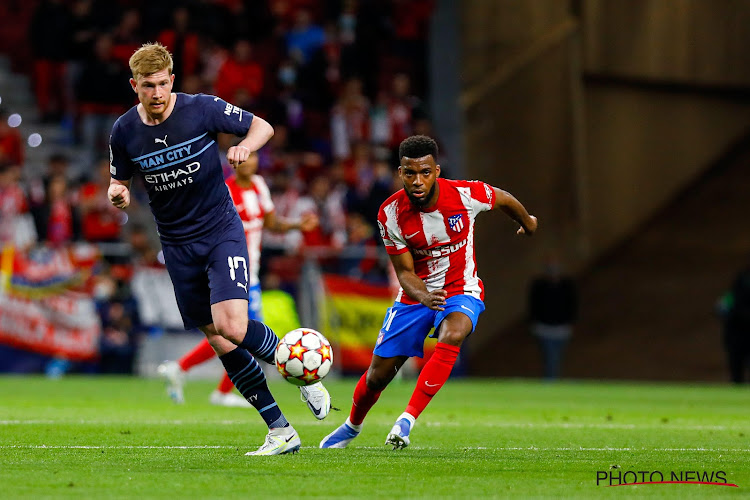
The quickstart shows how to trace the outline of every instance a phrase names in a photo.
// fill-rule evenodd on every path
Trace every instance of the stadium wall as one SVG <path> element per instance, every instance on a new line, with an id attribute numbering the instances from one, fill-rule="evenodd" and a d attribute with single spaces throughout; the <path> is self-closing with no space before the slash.
<path id="1" fill-rule="evenodd" d="M 635 231 L 706 169 L 708 165 L 750 129 L 747 94 L 750 89 L 750 69 L 740 69 L 745 39 L 739 21 L 750 15 L 750 5 L 729 1 L 707 2 L 649 0 L 640 2 L 539 0 L 527 2 L 473 0 L 462 3 L 462 88 L 459 100 L 463 115 L 464 177 L 483 179 L 515 194 L 541 221 L 540 231 L 533 241 L 512 238 L 513 224 L 502 217 L 481 216 L 477 233 L 477 258 L 488 292 L 488 306 L 479 333 L 469 346 L 471 354 L 481 351 L 512 323 L 524 315 L 527 283 L 551 250 L 561 255 L 572 272 L 591 271 L 591 266 L 607 252 L 634 235 Z M 726 30 L 720 20 L 730 20 Z"/>

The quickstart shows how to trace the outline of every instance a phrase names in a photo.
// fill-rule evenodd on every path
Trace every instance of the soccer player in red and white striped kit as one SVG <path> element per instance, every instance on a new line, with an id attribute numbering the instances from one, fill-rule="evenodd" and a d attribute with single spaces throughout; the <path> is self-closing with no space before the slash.
<path id="1" fill-rule="evenodd" d="M 409 357 L 423 355 L 423 344 L 433 326 L 438 339 L 434 353 L 422 370 L 409 403 L 387 436 L 385 444 L 399 450 L 410 444 L 409 435 L 418 417 L 449 377 L 463 342 L 474 331 L 479 316 L 484 310 L 484 287 L 477 275 L 474 242 L 474 220 L 480 212 L 499 208 L 519 224 L 518 234 L 531 236 L 537 228 L 537 219 L 510 193 L 480 181 L 451 180 L 440 178 L 440 167 L 436 162 L 439 148 L 432 138 L 419 135 L 406 138 L 399 147 L 399 172 L 404 188 L 391 196 L 381 206 L 378 218 L 380 233 L 395 270 L 401 288 L 392 307 L 388 309 L 378 337 L 369 369 L 360 379 L 354 391 L 352 409 L 346 421 L 321 441 L 320 448 L 344 448 L 361 432 L 364 419 L 383 391 Z"/>

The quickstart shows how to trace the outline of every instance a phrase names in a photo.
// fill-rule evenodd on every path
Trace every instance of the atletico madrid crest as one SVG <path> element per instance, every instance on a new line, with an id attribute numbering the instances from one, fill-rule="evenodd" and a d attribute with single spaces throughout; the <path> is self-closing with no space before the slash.
<path id="1" fill-rule="evenodd" d="M 463 218 L 463 214 L 458 214 L 449 217 L 448 221 L 449 223 L 449 227 L 456 232 L 461 232 L 464 226 Z"/>

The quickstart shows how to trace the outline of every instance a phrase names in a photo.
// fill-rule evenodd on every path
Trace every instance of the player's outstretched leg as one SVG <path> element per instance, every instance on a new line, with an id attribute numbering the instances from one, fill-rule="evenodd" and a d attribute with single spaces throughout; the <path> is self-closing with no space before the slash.
<path id="1" fill-rule="evenodd" d="M 344 448 L 355 438 L 359 435 L 362 429 L 363 425 L 355 425 L 351 423 L 350 418 L 347 418 L 345 422 L 321 441 L 319 447 L 322 448 Z"/>
<path id="2" fill-rule="evenodd" d="M 247 454 L 252 455 L 273 455 L 298 452 L 300 445 L 299 435 L 289 423 L 278 406 L 267 385 L 264 373 L 257 361 L 245 349 L 237 348 L 219 357 L 223 364 L 231 380 L 243 396 L 259 413 L 269 428 L 269 432 L 263 445 L 258 450 Z"/>
<path id="3" fill-rule="evenodd" d="M 398 449 L 402 449 L 410 445 L 409 433 L 415 424 L 415 418 L 411 415 L 405 412 L 400 415 L 387 437 L 385 443 L 387 445 L 392 445 L 394 450 Z"/>
<path id="4" fill-rule="evenodd" d="M 434 353 L 421 371 L 411 398 L 404 413 L 399 417 L 388 435 L 385 444 L 392 445 L 394 450 L 404 448 L 410 444 L 409 435 L 416 420 L 432 399 L 448 379 L 460 351 L 460 347 L 438 341 Z"/>
<path id="5" fill-rule="evenodd" d="M 245 337 L 240 344 L 241 347 L 249 351 L 256 359 L 260 359 L 270 364 L 275 364 L 274 356 L 276 347 L 278 345 L 279 339 L 270 327 L 259 321 L 250 319 L 248 323 L 248 329 Z M 309 409 L 318 420 L 322 420 L 329 414 L 331 407 L 331 396 L 320 381 L 307 387 L 300 387 L 301 397 L 302 401 L 306 402 Z"/>
<path id="6" fill-rule="evenodd" d="M 361 431 L 364 419 L 369 411 L 380 397 L 381 391 L 376 391 L 369 388 L 366 383 L 367 375 L 367 371 L 359 380 L 353 394 L 353 403 L 350 415 L 345 422 L 321 441 L 320 448 L 345 448 L 352 440 L 358 436 Z"/>

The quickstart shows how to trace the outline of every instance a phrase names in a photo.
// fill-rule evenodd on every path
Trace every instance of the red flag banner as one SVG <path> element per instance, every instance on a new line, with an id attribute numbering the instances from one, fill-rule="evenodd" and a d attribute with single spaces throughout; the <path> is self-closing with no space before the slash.
<path id="1" fill-rule="evenodd" d="M 99 257 L 95 247 L 87 244 L 71 248 L 51 249 L 38 249 L 28 253 L 16 252 L 10 247 L 4 248 L 0 262 L 0 343 L 50 356 L 58 356 L 75 361 L 89 361 L 98 357 L 101 328 L 93 300 L 88 293 L 81 291 Z"/>

